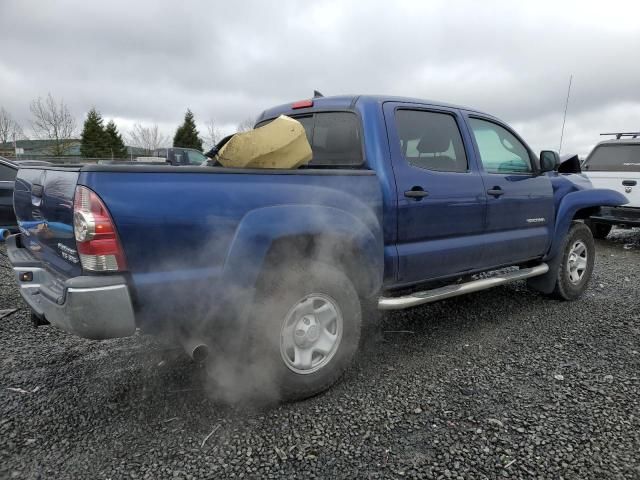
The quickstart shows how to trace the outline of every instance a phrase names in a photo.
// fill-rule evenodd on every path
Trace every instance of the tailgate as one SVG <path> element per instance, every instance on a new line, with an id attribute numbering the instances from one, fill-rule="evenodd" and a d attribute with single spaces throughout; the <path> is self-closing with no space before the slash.
<path id="1" fill-rule="evenodd" d="M 14 206 L 19 227 L 23 235 L 22 242 L 36 257 L 57 272 L 67 277 L 81 275 L 81 269 L 73 231 L 73 200 L 79 172 L 77 168 L 58 168 L 54 169 L 30 168 L 20 168 L 16 179 L 14 194 Z"/>

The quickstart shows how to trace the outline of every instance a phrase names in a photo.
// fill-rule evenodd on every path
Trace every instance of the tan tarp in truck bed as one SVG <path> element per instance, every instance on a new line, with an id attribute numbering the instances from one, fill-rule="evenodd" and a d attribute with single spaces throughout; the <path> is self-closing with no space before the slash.
<path id="1" fill-rule="evenodd" d="M 224 167 L 241 168 L 257 168 L 294 169 L 300 166 L 308 164 L 312 157 L 312 152 L 303 127 L 299 122 L 292 118 L 282 115 L 266 125 L 250 131 L 236 134 L 221 148 L 217 155 L 217 159 Z"/>

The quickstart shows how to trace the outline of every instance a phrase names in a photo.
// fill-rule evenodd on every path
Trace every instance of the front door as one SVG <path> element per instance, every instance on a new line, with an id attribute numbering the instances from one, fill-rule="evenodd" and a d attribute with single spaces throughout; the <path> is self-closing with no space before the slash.
<path id="1" fill-rule="evenodd" d="M 462 118 L 457 110 L 425 107 L 421 105 L 394 103 L 386 103 L 384 108 L 389 137 L 392 162 L 398 193 L 398 208 L 397 245 L 399 260 L 399 284 L 408 284 L 450 276 L 477 268 L 480 264 L 486 203 L 485 192 L 480 173 L 466 149 L 460 127 Z"/>
<path id="2" fill-rule="evenodd" d="M 483 171 L 482 176 L 487 193 L 487 219 L 484 255 L 483 263 L 487 267 L 513 264 L 542 256 L 547 251 L 555 221 L 553 191 L 550 179 L 546 174 L 537 174 L 534 162 L 534 157 L 529 148 L 512 132 L 505 126 L 492 119 L 470 116 L 468 120 Z"/>

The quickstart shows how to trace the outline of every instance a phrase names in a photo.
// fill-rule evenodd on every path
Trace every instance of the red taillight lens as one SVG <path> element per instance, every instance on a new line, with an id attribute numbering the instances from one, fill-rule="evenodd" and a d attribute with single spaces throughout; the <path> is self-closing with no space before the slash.
<path id="1" fill-rule="evenodd" d="M 74 202 L 74 233 L 82 266 L 85 270 L 98 271 L 119 271 L 126 270 L 126 263 L 123 251 L 119 241 L 114 224 L 105 206 L 96 193 L 84 186 L 76 186 Z"/>
<path id="2" fill-rule="evenodd" d="M 291 109 L 295 109 L 308 108 L 313 107 L 313 100 L 303 100 L 295 102 L 291 105 Z"/>

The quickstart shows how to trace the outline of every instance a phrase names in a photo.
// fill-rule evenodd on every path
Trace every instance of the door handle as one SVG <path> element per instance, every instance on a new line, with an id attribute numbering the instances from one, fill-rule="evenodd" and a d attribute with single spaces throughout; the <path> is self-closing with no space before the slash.
<path id="1" fill-rule="evenodd" d="M 424 191 L 423 187 L 414 186 L 412 189 L 404 192 L 404 196 L 410 198 L 412 198 L 416 200 L 420 200 L 423 198 L 428 196 L 430 192 Z"/>
<path id="2" fill-rule="evenodd" d="M 496 186 L 491 189 L 487 190 L 487 193 L 495 197 L 498 197 L 504 194 L 504 191 L 498 186 Z"/>
<path id="3" fill-rule="evenodd" d="M 637 185 L 637 181 L 633 180 L 623 180 L 622 183 L 623 186 L 635 186 Z"/>

